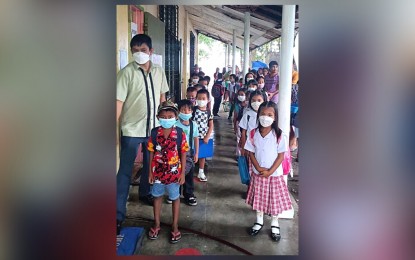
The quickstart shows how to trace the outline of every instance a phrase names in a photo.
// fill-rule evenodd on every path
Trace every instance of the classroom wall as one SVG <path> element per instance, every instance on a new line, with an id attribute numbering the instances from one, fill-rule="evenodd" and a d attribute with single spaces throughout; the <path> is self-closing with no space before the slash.
<path id="1" fill-rule="evenodd" d="M 187 15 L 184 6 L 179 6 L 179 18 L 178 39 L 182 41 L 182 61 L 181 65 L 182 79 L 182 97 L 184 97 L 186 92 L 187 84 L 190 74 L 190 31 L 192 31 L 196 37 L 195 42 L 195 64 L 198 60 L 198 38 L 197 33 L 194 29 L 192 24 Z M 130 36 L 129 32 L 130 30 L 128 5 L 117 5 L 117 50 L 116 71 L 119 72 L 120 50 L 124 50 L 128 52 L 128 62 L 132 61 L 132 56 L 129 47 Z M 158 19 L 158 5 L 139 5 L 144 11 L 149 13 Z"/>
<path id="2" fill-rule="evenodd" d="M 120 64 L 119 65 L 120 57 L 120 51 L 118 50 L 122 50 L 129 51 L 129 34 L 128 13 L 128 5 L 117 5 L 116 8 L 116 31 L 117 29 L 116 36 L 116 53 L 117 57 L 116 62 L 116 73 L 117 71 L 118 73 Z"/>
<path id="3" fill-rule="evenodd" d="M 193 27 L 193 25 L 188 17 L 186 10 L 183 6 L 179 6 L 179 39 L 182 39 L 182 98 L 184 98 L 186 94 L 187 84 L 190 77 L 190 31 L 193 31 L 196 37 L 196 52 L 195 59 L 197 62 L 197 34 Z"/>
<path id="4" fill-rule="evenodd" d="M 144 11 L 149 13 L 158 18 L 159 17 L 158 12 L 158 6 L 156 5 L 141 5 L 142 8 L 144 8 Z"/>

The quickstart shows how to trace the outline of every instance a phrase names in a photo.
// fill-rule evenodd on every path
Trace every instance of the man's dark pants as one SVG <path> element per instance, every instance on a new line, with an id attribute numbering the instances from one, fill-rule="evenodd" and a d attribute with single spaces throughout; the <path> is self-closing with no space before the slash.
<path id="1" fill-rule="evenodd" d="M 213 111 L 213 115 L 218 115 L 219 110 L 222 100 L 222 96 L 218 97 L 215 97 L 214 100 L 214 105 L 212 113 Z"/>
<path id="2" fill-rule="evenodd" d="M 142 144 L 142 150 L 144 154 L 143 159 L 143 169 L 142 174 L 140 179 L 139 190 L 139 197 L 150 195 L 150 185 L 148 181 L 149 161 L 149 153 L 147 147 L 148 137 L 143 138 L 141 137 L 132 137 L 122 136 L 120 144 L 121 148 L 120 157 L 120 162 L 119 169 L 117 175 L 117 221 L 124 221 L 126 213 L 126 205 L 130 187 L 131 177 L 135 160 L 137 155 L 137 151 L 140 144 Z"/>

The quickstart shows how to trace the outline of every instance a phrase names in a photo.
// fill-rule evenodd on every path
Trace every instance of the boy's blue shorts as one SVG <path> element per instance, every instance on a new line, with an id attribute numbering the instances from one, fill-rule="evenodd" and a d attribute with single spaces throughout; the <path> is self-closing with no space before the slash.
<path id="1" fill-rule="evenodd" d="M 180 190 L 179 192 L 180 184 L 178 183 L 165 184 L 159 183 L 154 183 L 152 187 L 151 192 L 152 196 L 157 198 L 162 196 L 167 192 L 170 200 L 174 201 L 180 197 Z"/>

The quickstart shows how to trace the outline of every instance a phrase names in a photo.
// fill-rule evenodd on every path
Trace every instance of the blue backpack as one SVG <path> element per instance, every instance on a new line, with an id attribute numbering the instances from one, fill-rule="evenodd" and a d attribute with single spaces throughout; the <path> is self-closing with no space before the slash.
<path id="1" fill-rule="evenodd" d="M 249 173 L 247 160 L 245 156 L 239 156 L 238 159 L 238 166 L 241 180 L 242 184 L 244 184 L 249 185 L 250 181 L 250 173 Z"/>

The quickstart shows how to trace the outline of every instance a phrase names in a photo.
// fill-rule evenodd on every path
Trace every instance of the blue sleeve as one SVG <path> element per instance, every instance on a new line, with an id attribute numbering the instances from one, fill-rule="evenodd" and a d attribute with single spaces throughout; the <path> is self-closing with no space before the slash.
<path id="1" fill-rule="evenodd" d="M 193 138 L 200 136 L 199 135 L 198 125 L 194 122 L 193 123 Z"/>

